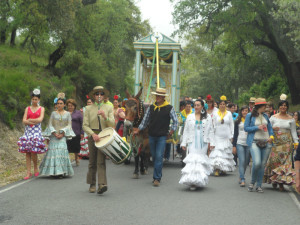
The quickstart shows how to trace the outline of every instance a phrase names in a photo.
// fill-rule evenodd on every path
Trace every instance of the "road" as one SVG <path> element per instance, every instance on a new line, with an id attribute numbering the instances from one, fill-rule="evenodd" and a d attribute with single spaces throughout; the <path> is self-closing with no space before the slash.
<path id="1" fill-rule="evenodd" d="M 89 224 L 120 224 L 124 225 L 131 224 L 137 225 L 164 224 L 204 224 L 208 225 L 221 224 L 227 225 L 256 224 L 270 224 L 275 225 L 300 224 L 300 210 L 291 197 L 288 191 L 281 193 L 272 189 L 270 185 L 264 185 L 265 193 L 247 192 L 246 188 L 238 187 L 238 171 L 234 172 L 222 177 L 211 177 L 208 186 L 199 190 L 192 192 L 186 187 L 178 184 L 180 177 L 180 162 L 170 162 L 164 166 L 161 187 L 152 187 L 152 167 L 149 174 L 137 179 L 131 179 L 133 168 L 133 162 L 129 165 L 115 165 L 107 160 L 108 191 L 102 195 L 88 192 L 89 185 L 85 184 L 88 160 L 81 160 L 80 167 L 74 167 L 75 174 L 73 178 L 55 179 L 42 177 L 34 178 L 28 182 L 21 181 L 0 189 L 0 224 L 11 224 L 15 225 L 28 224 L 35 224 L 40 225 L 49 224 L 53 225 L 57 224 L 61 225 L 70 224 L 74 225 Z M 246 182 L 250 179 L 249 169 L 247 173 Z"/>

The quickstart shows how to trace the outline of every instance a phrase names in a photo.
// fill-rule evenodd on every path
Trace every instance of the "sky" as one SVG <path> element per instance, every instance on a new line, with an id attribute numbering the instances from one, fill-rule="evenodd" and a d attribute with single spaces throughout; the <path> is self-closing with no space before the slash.
<path id="1" fill-rule="evenodd" d="M 174 25 L 172 23 L 172 14 L 173 8 L 172 3 L 168 0 L 136 0 L 136 5 L 140 8 L 142 15 L 142 19 L 144 20 L 149 19 L 149 20 L 154 32 L 160 32 L 170 37 L 173 32 L 175 29 Z M 174 37 L 173 40 L 178 41 L 178 37 Z"/>

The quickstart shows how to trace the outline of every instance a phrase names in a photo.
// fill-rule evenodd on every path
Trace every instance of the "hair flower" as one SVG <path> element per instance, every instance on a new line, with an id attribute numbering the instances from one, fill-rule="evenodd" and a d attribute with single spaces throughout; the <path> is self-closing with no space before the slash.
<path id="1" fill-rule="evenodd" d="M 280 99 L 281 101 L 285 101 L 287 99 L 287 95 L 285 94 L 281 94 Z"/>
<path id="2" fill-rule="evenodd" d="M 114 100 L 118 100 L 119 98 L 119 96 L 118 95 L 114 95 Z"/>
<path id="3" fill-rule="evenodd" d="M 227 100 L 227 97 L 224 95 L 223 94 L 220 98 L 220 100 L 225 101 Z"/>
<path id="4" fill-rule="evenodd" d="M 207 95 L 206 99 L 208 100 L 208 101 L 212 99 L 212 96 L 211 95 Z"/>
<path id="5" fill-rule="evenodd" d="M 58 98 L 55 98 L 54 100 L 54 104 L 57 104 Z"/>
<path id="6" fill-rule="evenodd" d="M 40 90 L 36 88 L 33 90 L 33 94 L 36 95 L 40 95 Z"/>

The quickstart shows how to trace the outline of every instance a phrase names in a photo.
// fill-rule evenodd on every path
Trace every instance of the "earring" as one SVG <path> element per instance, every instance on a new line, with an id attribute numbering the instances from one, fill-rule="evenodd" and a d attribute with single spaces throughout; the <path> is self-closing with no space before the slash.
<path id="1" fill-rule="evenodd" d="M 40 101 L 36 104 L 39 106 L 40 106 Z"/>
<path id="2" fill-rule="evenodd" d="M 205 112 L 205 110 L 203 108 L 201 111 L 201 114 L 204 114 Z"/>
<path id="3" fill-rule="evenodd" d="M 32 102 L 31 100 L 31 104 L 32 106 Z"/>

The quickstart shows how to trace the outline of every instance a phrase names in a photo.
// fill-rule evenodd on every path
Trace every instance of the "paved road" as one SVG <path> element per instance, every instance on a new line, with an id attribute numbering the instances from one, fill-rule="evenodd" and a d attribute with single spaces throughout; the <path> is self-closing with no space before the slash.
<path id="1" fill-rule="evenodd" d="M 170 163 L 163 168 L 163 179 L 160 187 L 153 187 L 151 183 L 152 174 L 146 175 L 137 180 L 131 179 L 134 165 L 115 165 L 108 161 L 107 166 L 109 189 L 103 196 L 88 192 L 88 186 L 85 182 L 88 162 L 82 159 L 80 167 L 74 167 L 75 177 L 63 179 L 37 178 L 9 190 L 4 191 L 16 184 L 0 189 L 0 224 L 36 224 L 40 225 L 47 224 L 57 224 L 61 225 L 70 224 L 74 225 L 89 224 L 132 224 L 136 225 L 153 224 L 204 224 L 208 225 L 221 224 L 227 225 L 256 224 L 270 224 L 275 225 L 300 224 L 300 210 L 287 192 L 281 193 L 272 189 L 270 185 L 265 185 L 265 193 L 250 193 L 244 188 L 240 188 L 237 183 L 238 177 L 236 172 L 223 177 L 210 177 L 209 185 L 205 188 L 192 192 L 178 183 L 180 176 L 180 168 L 179 163 Z M 247 180 L 249 180 L 249 174 L 247 170 Z M 152 167 L 149 172 L 152 173 Z"/>

